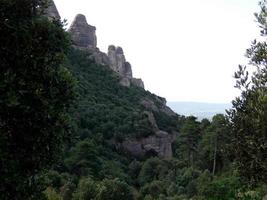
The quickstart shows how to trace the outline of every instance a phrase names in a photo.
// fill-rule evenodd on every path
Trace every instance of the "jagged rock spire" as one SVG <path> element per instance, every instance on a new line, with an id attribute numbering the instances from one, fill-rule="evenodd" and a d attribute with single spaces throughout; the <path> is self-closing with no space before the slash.
<path id="1" fill-rule="evenodd" d="M 74 45 L 78 46 L 79 47 L 91 47 L 96 48 L 97 44 L 97 40 L 96 35 L 95 33 L 96 29 L 95 27 L 88 24 L 85 16 L 81 14 L 77 14 L 75 18 L 68 31 L 71 34 Z"/>
<path id="2" fill-rule="evenodd" d="M 49 0 L 48 3 L 48 7 L 45 12 L 45 14 L 48 18 L 53 19 L 60 20 L 61 18 L 58 11 L 56 6 L 53 0 Z"/>
<path id="3" fill-rule="evenodd" d="M 96 29 L 95 27 L 88 24 L 85 16 L 81 14 L 77 14 L 75 18 L 70 27 L 68 31 L 70 33 L 74 47 L 85 50 L 91 53 L 91 58 L 95 60 L 96 63 L 101 64 L 107 65 L 115 72 L 120 76 L 121 80 L 121 85 L 129 87 L 130 85 L 134 85 L 139 87 L 144 88 L 144 84 L 142 80 L 133 78 L 132 74 L 132 70 L 131 63 L 127 62 L 122 48 L 120 47 L 115 47 L 114 45 L 110 45 L 108 49 L 108 54 L 102 52 L 97 48 L 97 44 Z"/>
<path id="4" fill-rule="evenodd" d="M 130 78 L 132 78 L 132 72 L 130 64 L 125 62 L 126 61 L 123 50 L 121 47 L 117 47 L 117 49 L 114 45 L 110 45 L 108 49 L 108 55 L 110 62 L 110 67 L 116 72 L 124 76 L 127 74 L 128 76 L 130 75 L 129 79 Z M 127 64 L 127 70 L 126 68 L 126 64 Z"/>

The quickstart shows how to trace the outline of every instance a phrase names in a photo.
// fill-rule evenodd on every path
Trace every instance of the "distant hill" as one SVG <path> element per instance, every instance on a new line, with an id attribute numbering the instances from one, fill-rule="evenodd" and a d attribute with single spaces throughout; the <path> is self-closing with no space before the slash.
<path id="1" fill-rule="evenodd" d="M 170 107 L 176 112 L 181 115 L 189 116 L 191 115 L 195 116 L 200 119 L 206 118 L 210 119 L 215 115 L 220 113 L 225 114 L 225 110 L 231 108 L 231 104 L 212 103 L 196 102 L 167 102 L 168 106 Z"/>

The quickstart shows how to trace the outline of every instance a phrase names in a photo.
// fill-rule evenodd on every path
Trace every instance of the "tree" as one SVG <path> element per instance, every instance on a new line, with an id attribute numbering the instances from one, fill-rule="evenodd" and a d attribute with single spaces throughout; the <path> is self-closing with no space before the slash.
<path id="1" fill-rule="evenodd" d="M 42 189 L 37 182 L 38 173 L 47 168 L 56 160 L 59 154 L 64 140 L 68 135 L 68 117 L 67 112 L 75 96 L 74 89 L 74 82 L 72 77 L 68 70 L 61 65 L 69 46 L 69 40 L 61 22 L 55 20 L 51 21 L 42 15 L 46 7 L 46 1 L 42 0 L 0 0 L 0 6 L 1 19 L 0 25 L 0 96 L 0 199 L 21 199 L 41 199 L 38 195 Z"/>
<path id="2" fill-rule="evenodd" d="M 200 133 L 200 123 L 196 121 L 197 117 L 191 116 L 186 118 L 184 125 L 182 127 L 180 135 L 178 136 L 177 143 L 178 148 L 176 149 L 176 153 L 179 159 L 184 160 L 182 161 L 186 162 L 188 167 L 194 166 L 197 150 L 198 144 L 201 136 Z"/>
<path id="3" fill-rule="evenodd" d="M 81 179 L 79 182 L 78 187 L 76 191 L 73 196 L 73 199 L 76 200 L 88 200 L 95 199 L 96 196 L 98 192 L 98 187 L 97 183 L 92 180 L 93 179 L 87 178 L 85 179 Z"/>
<path id="4" fill-rule="evenodd" d="M 247 56 L 250 60 L 250 66 L 254 66 L 256 69 L 251 76 L 245 66 L 239 66 L 239 70 L 235 73 L 236 83 L 236 87 L 240 89 L 241 95 L 233 101 L 233 108 L 228 113 L 228 114 L 233 136 L 233 150 L 235 154 L 236 162 L 238 168 L 241 175 L 247 179 L 252 185 L 262 181 L 267 182 L 267 111 L 267 45 L 266 41 L 267 31 L 267 8 L 266 10 L 267 0 L 260 1 L 261 12 L 255 15 L 261 29 L 261 34 L 263 37 L 263 41 L 259 42 L 255 40 L 253 41 L 251 46 L 247 51 Z"/>
<path id="5" fill-rule="evenodd" d="M 133 194 L 129 185 L 124 182 L 117 179 L 110 180 L 108 179 L 104 179 L 99 185 L 99 189 L 95 199 L 98 200 L 114 200 L 123 199 L 132 200 L 134 199 Z"/>
<path id="6" fill-rule="evenodd" d="M 199 147 L 199 153 L 200 161 L 199 159 L 200 164 L 203 169 L 209 169 L 212 173 L 214 175 L 216 171 L 217 171 L 223 167 L 227 160 L 226 151 L 226 147 L 227 147 L 230 140 L 229 129 L 227 120 L 224 115 L 220 114 L 218 114 L 214 116 L 210 125 L 206 127 L 206 128 L 203 132 Z"/>

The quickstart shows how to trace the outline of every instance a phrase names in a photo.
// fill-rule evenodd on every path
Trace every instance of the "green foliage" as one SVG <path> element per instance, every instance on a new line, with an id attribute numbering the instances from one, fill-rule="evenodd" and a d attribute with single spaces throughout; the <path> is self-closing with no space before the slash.
<path id="1" fill-rule="evenodd" d="M 47 188 L 45 192 L 44 192 L 47 198 L 47 200 L 63 200 L 59 194 L 52 188 Z"/>
<path id="2" fill-rule="evenodd" d="M 83 141 L 79 142 L 70 150 L 68 158 L 65 161 L 66 166 L 71 174 L 75 174 L 78 176 L 82 176 L 95 174 L 96 175 L 98 170 L 100 166 L 100 161 L 98 157 L 99 155 L 99 149 L 95 143 L 91 140 L 89 141 Z"/>
<path id="3" fill-rule="evenodd" d="M 176 147 L 175 151 L 176 157 L 186 163 L 188 167 L 194 166 L 195 164 L 196 154 L 200 137 L 200 129 L 199 122 L 197 122 L 196 118 L 192 116 L 188 117 L 187 117 L 183 125 L 180 133 L 176 142 Z"/>
<path id="4" fill-rule="evenodd" d="M 247 50 L 247 57 L 250 58 L 250 64 L 256 67 L 255 73 L 253 73 L 250 77 L 246 67 L 239 66 L 239 71 L 235 72 L 236 83 L 236 87 L 241 90 L 241 96 L 237 98 L 233 102 L 233 108 L 228 113 L 232 131 L 233 139 L 232 143 L 233 147 L 232 149 L 235 155 L 236 165 L 238 168 L 241 175 L 245 178 L 253 185 L 261 181 L 267 181 L 267 137 L 266 139 L 267 125 L 266 123 L 267 119 L 267 69 L 266 65 L 267 53 L 267 46 L 266 41 L 258 42 L 255 40 L 252 44 L 250 49 Z M 256 15 L 263 36 L 266 36 L 266 21 L 267 11 L 266 9 L 267 1 L 261 1 L 260 5 L 261 7 L 261 13 Z"/>
<path id="5" fill-rule="evenodd" d="M 227 119 L 221 114 L 219 114 L 214 116 L 210 125 L 206 126 L 206 127 L 207 128 L 202 131 L 202 136 L 201 140 L 199 144 L 199 158 L 200 162 L 198 163 L 201 168 L 204 169 L 209 169 L 213 174 L 214 175 L 216 171 L 221 171 L 225 165 L 229 164 L 228 157 L 229 157 L 227 152 L 229 144 L 231 141 L 230 131 Z"/>
<path id="6" fill-rule="evenodd" d="M 108 179 L 104 179 L 104 180 L 100 182 L 96 182 L 91 179 L 86 178 L 88 179 L 81 179 L 80 181 L 77 189 L 73 196 L 73 200 L 89 200 L 93 199 L 98 200 L 109 200 L 126 199 L 133 200 L 133 196 L 132 192 L 130 188 L 126 183 L 121 181 L 117 179 L 110 180 Z"/>
<path id="7" fill-rule="evenodd" d="M 143 186 L 141 192 L 143 196 L 149 195 L 153 198 L 151 199 L 155 199 L 159 198 L 160 195 L 166 193 L 165 186 L 163 182 L 161 181 L 160 181 L 157 180 L 153 181 L 144 185 L 144 188 Z"/>
<path id="8" fill-rule="evenodd" d="M 88 179 L 81 179 L 80 181 L 77 189 L 73 196 L 73 200 L 90 200 L 95 198 L 98 192 L 97 184 L 92 180 L 87 178 Z"/>
<path id="9" fill-rule="evenodd" d="M 38 1 L 26 0 L 22 1 L 14 0 L 4 0 L 0 2 L 0 11 L 1 15 L 0 26 L 1 35 L 0 40 L 1 47 L 0 52 L 0 148 L 0 176 L 1 181 L 0 188 L 0 199 L 31 199 L 40 198 L 42 188 L 39 188 L 36 175 L 43 169 L 48 167 L 57 160 L 63 145 L 63 141 L 68 137 L 68 117 L 67 112 L 74 98 L 75 94 L 73 89 L 75 83 L 72 76 L 68 70 L 62 66 L 65 54 L 69 47 L 69 41 L 67 35 L 63 29 L 62 24 L 58 21 L 50 21 L 41 15 L 43 9 L 46 3 L 45 1 Z"/>
<path id="10" fill-rule="evenodd" d="M 208 185 L 203 193 L 203 194 L 207 200 L 226 200 L 235 199 L 237 192 L 238 194 L 238 189 L 242 188 L 239 178 L 232 176 L 229 177 L 220 177 L 216 178 Z"/>
<path id="11" fill-rule="evenodd" d="M 78 84 L 79 102 L 73 112 L 73 116 L 79 128 L 79 133 L 82 129 L 83 137 L 90 137 L 96 133 L 102 133 L 105 139 L 109 139 L 113 137 L 119 141 L 123 140 L 126 136 L 137 137 L 144 137 L 153 134 L 153 128 L 148 119 L 148 117 L 144 112 L 145 110 L 140 103 L 142 99 L 146 98 L 146 97 L 156 101 L 156 96 L 140 88 L 134 87 L 127 88 L 120 85 L 119 82 L 119 77 L 110 70 L 109 67 L 96 64 L 87 57 L 91 56 L 85 52 L 72 49 L 69 55 L 69 62 L 68 64 L 70 69 L 78 80 Z"/>
<path id="12" fill-rule="evenodd" d="M 252 76 L 251 84 L 248 84 L 248 75 L 243 67 L 236 73 L 237 85 L 242 91 L 242 95 L 233 102 L 233 108 L 228 114 L 229 121 L 222 115 L 217 115 L 210 121 L 205 119 L 200 122 L 194 117 L 170 116 L 162 111 L 164 100 L 138 87 L 124 87 L 119 84 L 119 78 L 109 67 L 95 64 L 89 52 L 71 49 L 64 64 L 68 70 L 61 65 L 70 44 L 60 22 L 49 21 L 40 15 L 45 7 L 45 1 L 30 1 L 2 0 L 0 4 L 0 12 L 4 20 L 0 20 L 1 41 L 0 56 L 1 65 L 0 82 L 0 177 L 2 181 L 0 188 L 0 199 L 41 199 L 45 196 L 50 200 L 116 200 L 120 199 L 175 200 L 259 200 L 267 195 L 266 185 L 260 185 L 259 180 L 266 181 L 266 112 L 267 108 L 266 85 L 266 42 L 254 42 L 247 53 L 253 65 L 257 66 L 258 71 Z M 167 160 L 159 158 L 144 158 L 137 160 L 126 152 L 119 143 L 128 138 L 134 137 L 138 139 L 154 134 L 154 129 L 146 112 L 152 112 L 159 128 L 170 133 L 179 133 L 173 149 L 175 157 Z M 55 156 L 62 147 L 62 142 L 67 136 L 67 127 L 73 132 L 73 139 L 65 144 L 65 157 L 43 176 L 37 174 L 45 168 L 47 168 L 56 160 Z M 231 151 L 235 153 L 235 162 L 241 175 L 246 177 L 258 187 L 248 187 L 236 173 L 231 173 L 232 159 Z M 266 1 L 261 2 L 262 12 L 256 16 L 262 28 L 262 34 L 266 36 Z M 78 101 L 71 109 L 71 122 L 66 114 L 74 96 L 74 83 L 70 71 L 77 81 L 76 93 L 78 94 Z M 160 111 L 156 111 L 145 107 L 140 103 L 144 100 L 152 101 Z M 229 144 L 236 148 L 229 148 Z"/>
<path id="13" fill-rule="evenodd" d="M 116 179 L 111 180 L 105 179 L 99 185 L 99 191 L 96 197 L 97 200 L 113 200 L 122 199 L 133 200 L 133 195 L 131 189 L 126 183 Z"/>

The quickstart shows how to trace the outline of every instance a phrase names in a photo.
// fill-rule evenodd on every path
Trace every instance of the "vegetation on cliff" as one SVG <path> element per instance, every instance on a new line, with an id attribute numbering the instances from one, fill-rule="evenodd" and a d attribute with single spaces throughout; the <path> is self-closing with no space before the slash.
<path id="1" fill-rule="evenodd" d="M 206 119 L 199 121 L 194 117 L 185 117 L 173 114 L 166 108 L 164 99 L 136 86 L 125 87 L 120 84 L 120 77 L 107 66 L 97 64 L 88 51 L 70 47 L 68 37 L 59 21 L 44 18 L 42 11 L 45 7 L 45 1 L 15 0 L 2 0 L 0 8 L 0 12 L 4 20 L 0 20 L 0 64 L 0 179 L 0 199 L 7 200 L 41 199 L 56 200 L 116 200 L 120 199 L 131 200 L 185 200 L 189 199 L 202 200 L 262 200 L 267 195 L 266 176 L 267 171 L 266 160 L 266 123 L 267 119 L 266 82 L 266 42 L 253 42 L 252 46 L 247 52 L 252 64 L 258 68 L 251 78 L 243 67 L 236 73 L 237 85 L 242 91 L 242 95 L 233 102 L 233 108 L 229 111 L 227 116 L 217 115 L 210 121 Z M 163 137 L 167 133 L 175 135 L 175 140 L 172 145 L 173 157 L 166 159 L 157 155 L 157 147 L 152 144 L 142 148 L 147 150 L 145 155 L 137 157 L 120 144 L 128 138 L 134 138 L 138 141 L 149 136 L 157 136 L 155 128 L 163 132 Z M 266 37 L 266 1 L 261 1 L 261 14 L 256 15 L 262 31 L 262 35 Z"/>

